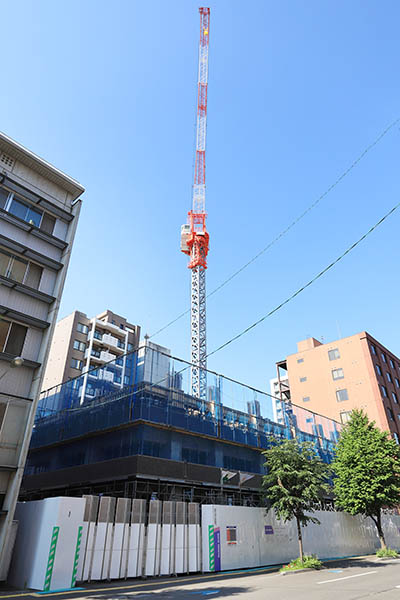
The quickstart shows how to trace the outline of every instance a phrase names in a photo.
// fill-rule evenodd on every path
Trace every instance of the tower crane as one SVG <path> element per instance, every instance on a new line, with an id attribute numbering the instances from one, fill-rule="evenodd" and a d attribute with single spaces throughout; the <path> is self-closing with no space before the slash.
<path id="1" fill-rule="evenodd" d="M 192 208 L 188 213 L 188 223 L 181 226 L 181 251 L 190 257 L 188 267 L 191 272 L 191 395 L 206 401 L 207 385 L 206 305 L 206 280 L 207 258 L 209 247 L 209 235 L 206 229 L 205 189 L 205 161 L 206 139 L 207 101 L 210 9 L 202 6 L 199 10 L 200 16 L 200 32 L 198 70 L 198 88 L 195 165 L 194 178 L 192 193 Z"/>

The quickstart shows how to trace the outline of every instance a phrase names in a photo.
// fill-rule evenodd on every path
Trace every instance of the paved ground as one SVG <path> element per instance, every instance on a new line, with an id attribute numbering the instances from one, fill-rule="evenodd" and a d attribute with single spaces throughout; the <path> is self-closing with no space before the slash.
<path id="1" fill-rule="evenodd" d="M 249 600 L 387 600 L 400 600 L 400 561 L 377 561 L 375 556 L 326 563 L 326 568 L 321 571 L 305 572 L 281 576 L 274 570 L 223 573 L 175 578 L 151 579 L 143 581 L 133 580 L 125 582 L 101 583 L 85 585 L 83 590 L 77 590 L 73 592 L 40 594 L 34 592 L 0 591 L 0 600 L 13 599 L 18 600 L 49 597 L 58 600 L 180 600 L 210 599 L 217 598 Z"/>

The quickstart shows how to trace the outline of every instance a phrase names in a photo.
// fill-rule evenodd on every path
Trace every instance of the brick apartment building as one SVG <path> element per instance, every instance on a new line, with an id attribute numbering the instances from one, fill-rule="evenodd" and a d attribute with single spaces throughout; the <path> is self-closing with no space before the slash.
<path id="1" fill-rule="evenodd" d="M 312 337 L 297 343 L 297 352 L 290 355 L 284 360 L 277 363 L 278 379 L 278 387 L 275 379 L 272 384 L 280 390 L 276 394 L 284 400 L 289 397 L 293 403 L 341 422 L 346 423 L 353 408 L 362 408 L 381 429 L 390 431 L 393 438 L 399 443 L 400 437 L 400 359 L 368 333 L 364 331 L 360 333 L 324 344 Z"/>

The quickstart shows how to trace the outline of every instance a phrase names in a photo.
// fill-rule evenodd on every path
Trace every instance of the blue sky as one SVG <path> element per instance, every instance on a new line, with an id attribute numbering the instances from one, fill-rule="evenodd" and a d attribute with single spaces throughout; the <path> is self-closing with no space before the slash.
<path id="1" fill-rule="evenodd" d="M 189 307 L 190 277 L 186 257 L 179 252 L 179 230 L 190 208 L 194 152 L 199 4 L 191 0 L 135 1 L 18 0 L 2 3 L 2 92 L 0 96 L 1 130 L 80 181 L 87 189 L 59 316 L 78 309 L 92 315 L 108 308 L 126 316 L 150 334 Z M 209 291 L 249 259 L 313 202 L 393 120 L 400 117 L 398 64 L 400 5 L 397 1 L 311 0 L 248 1 L 218 0 L 211 3 L 207 156 L 207 201 L 210 248 L 207 284 Z M 399 129 L 397 125 L 316 209 L 278 243 L 208 302 L 208 347 L 211 351 L 275 306 L 332 261 L 399 200 Z M 210 359 L 209 367 L 265 390 L 276 361 L 296 351 L 296 342 L 310 335 L 328 341 L 366 329 L 399 356 L 399 211 L 332 271 L 278 313 L 244 337 Z M 154 339 L 185 359 L 189 357 L 189 321 L 186 317 Z"/>

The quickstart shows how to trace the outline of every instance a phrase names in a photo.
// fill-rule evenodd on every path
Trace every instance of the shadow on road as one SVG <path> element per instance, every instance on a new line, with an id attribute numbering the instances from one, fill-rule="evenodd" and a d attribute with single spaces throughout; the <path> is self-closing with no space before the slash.
<path id="1" fill-rule="evenodd" d="M 369 559 L 338 559 L 340 560 L 325 562 L 324 565 L 326 569 L 339 567 L 344 568 L 369 568 L 367 569 L 388 566 L 394 563 L 390 561 Z M 399 563 L 400 566 L 400 560 Z"/>
<path id="2" fill-rule="evenodd" d="M 216 598 L 231 597 L 237 595 L 247 595 L 251 590 L 251 588 L 234 586 L 221 587 L 214 585 L 200 590 L 184 588 L 186 589 L 169 588 L 164 591 L 157 590 L 153 591 L 137 591 L 133 594 L 123 590 L 121 593 L 111 591 L 96 595 L 91 595 L 89 599 L 102 600 L 132 600 L 137 598 L 141 600 L 173 600 L 203 600 Z"/>

